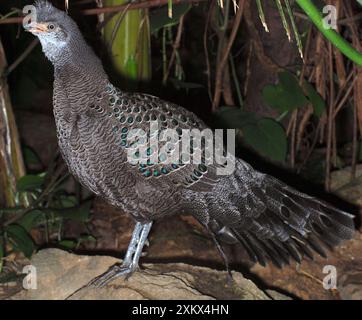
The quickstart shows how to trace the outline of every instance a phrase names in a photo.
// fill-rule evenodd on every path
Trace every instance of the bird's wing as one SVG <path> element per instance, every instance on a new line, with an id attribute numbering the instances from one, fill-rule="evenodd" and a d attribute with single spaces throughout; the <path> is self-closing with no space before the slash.
<path id="1" fill-rule="evenodd" d="M 88 111 L 93 113 L 100 117 L 108 117 L 108 121 L 110 134 L 115 135 L 118 140 L 118 144 L 122 151 L 127 154 L 127 169 L 136 174 L 144 180 L 155 181 L 182 188 L 195 188 L 199 191 L 210 191 L 219 178 L 216 174 L 217 165 L 211 162 L 211 155 L 203 152 L 205 144 L 202 142 L 196 145 L 191 140 L 190 151 L 182 152 L 182 145 L 186 140 L 182 140 L 188 130 L 194 129 L 201 130 L 211 130 L 196 116 L 182 107 L 164 101 L 156 97 L 146 94 L 123 92 L 109 84 L 104 92 L 97 95 L 93 103 L 89 106 Z M 201 163 L 194 163 L 191 156 L 199 152 Z M 151 122 L 153 126 L 157 120 L 157 127 L 151 127 Z"/>

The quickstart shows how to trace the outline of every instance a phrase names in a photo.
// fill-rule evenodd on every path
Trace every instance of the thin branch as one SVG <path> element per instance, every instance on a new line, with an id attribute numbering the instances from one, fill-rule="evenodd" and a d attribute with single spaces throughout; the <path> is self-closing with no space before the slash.
<path id="1" fill-rule="evenodd" d="M 329 55 L 329 84 L 330 88 L 329 89 L 329 106 L 327 130 L 327 145 L 326 158 L 325 181 L 325 187 L 326 191 L 330 191 L 331 183 L 331 167 L 332 145 L 333 126 L 334 118 L 333 119 L 334 112 L 334 90 L 333 67 L 333 58 L 332 47 L 331 43 L 328 43 Z"/>
<path id="2" fill-rule="evenodd" d="M 113 44 L 120 26 L 125 17 L 126 14 L 131 4 L 132 3 L 128 3 L 124 10 L 123 10 L 121 14 L 118 18 L 116 22 L 115 26 L 112 31 L 111 38 L 109 44 L 109 52 L 113 52 L 112 51 Z"/>
<path id="3" fill-rule="evenodd" d="M 157 7 L 167 5 L 169 0 L 150 0 L 146 1 L 125 4 L 121 5 L 105 7 L 80 10 L 74 10 L 74 12 L 78 12 L 83 15 L 96 15 L 104 13 L 110 13 L 117 12 L 125 10 L 125 8 L 129 6 L 129 10 L 142 9 Z M 23 22 L 23 17 L 14 17 L 0 20 L 0 24 L 19 24 Z M 186 3 L 196 3 L 205 2 L 208 0 L 173 0 L 173 4 Z"/>
<path id="4" fill-rule="evenodd" d="M 180 18 L 176 37 L 175 41 L 173 45 L 173 49 L 166 73 L 164 75 L 163 79 L 163 83 L 166 84 L 168 78 L 173 64 L 176 56 L 176 52 L 179 48 L 180 47 L 181 39 L 183 28 L 184 16 L 186 15 L 182 15 Z"/>
<path id="5" fill-rule="evenodd" d="M 205 29 L 204 33 L 203 38 L 204 51 L 206 60 L 206 71 L 208 87 L 208 93 L 210 101 L 211 102 L 212 101 L 211 76 L 211 68 L 209 55 L 207 42 L 208 38 L 207 36 L 212 12 L 215 4 L 215 1 L 213 0 L 210 5 L 207 16 L 207 19 L 205 25 Z"/>
<path id="6" fill-rule="evenodd" d="M 232 30 L 226 47 L 224 51 L 223 56 L 217 69 L 216 76 L 216 80 L 214 97 L 213 102 L 213 111 L 215 111 L 219 103 L 222 89 L 222 83 L 223 77 L 222 77 L 225 66 L 228 60 L 229 55 L 237 33 L 239 29 L 240 24 L 244 6 L 245 0 L 239 0 L 238 6 L 239 8 L 236 14 L 234 21 Z"/>
<path id="7" fill-rule="evenodd" d="M 18 58 L 5 70 L 5 76 L 8 76 L 22 61 L 26 59 L 26 58 L 38 44 L 39 43 L 39 39 L 37 38 L 35 38 L 30 44 Z"/>

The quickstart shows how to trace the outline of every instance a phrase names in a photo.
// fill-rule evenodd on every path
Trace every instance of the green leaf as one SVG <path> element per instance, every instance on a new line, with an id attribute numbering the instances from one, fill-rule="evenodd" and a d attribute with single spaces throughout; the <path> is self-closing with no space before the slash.
<path id="1" fill-rule="evenodd" d="M 44 182 L 44 176 L 36 175 L 26 175 L 22 177 L 17 181 L 17 191 L 19 192 L 30 191 L 34 191 L 37 189 L 41 188 Z"/>
<path id="2" fill-rule="evenodd" d="M 357 1 L 362 7 L 362 0 L 357 0 Z"/>
<path id="3" fill-rule="evenodd" d="M 73 195 L 60 195 L 59 200 L 59 205 L 61 205 L 56 207 L 60 208 L 73 208 L 77 206 L 77 198 Z"/>
<path id="4" fill-rule="evenodd" d="M 84 222 L 88 221 L 90 218 L 90 210 L 92 203 L 91 199 L 81 204 L 81 206 L 72 207 L 72 208 L 59 209 L 53 210 L 55 209 L 51 209 L 53 213 L 57 216 L 62 218 L 74 220 Z"/>
<path id="5" fill-rule="evenodd" d="M 324 112 L 326 108 L 326 104 L 322 97 L 319 94 L 311 84 L 304 80 L 303 87 L 307 96 L 313 107 L 314 113 L 317 117 L 321 117 L 321 116 Z"/>
<path id="6" fill-rule="evenodd" d="M 215 114 L 215 126 L 225 128 L 237 128 L 241 129 L 243 136 L 243 140 L 251 147 L 262 155 L 267 157 L 273 160 L 281 162 L 285 160 L 287 152 L 287 138 L 283 127 L 275 120 L 267 118 L 260 118 L 256 113 L 246 112 L 234 107 L 221 107 Z"/>
<path id="7" fill-rule="evenodd" d="M 97 240 L 93 235 L 89 234 L 84 234 L 86 235 L 82 235 L 79 241 L 81 242 L 85 242 L 87 241 L 92 242 L 96 242 Z"/>
<path id="8" fill-rule="evenodd" d="M 28 232 L 39 225 L 39 224 L 43 223 L 45 219 L 44 214 L 43 212 L 37 209 L 36 209 L 27 213 L 22 217 L 17 220 L 17 224 L 18 224 L 24 228 Z"/>
<path id="9" fill-rule="evenodd" d="M 8 226 L 7 226 L 5 230 L 7 238 L 8 238 L 10 242 L 14 245 L 15 250 L 23 252 L 26 257 L 30 258 L 35 249 L 34 244 L 32 239 L 25 229 L 21 226 L 16 224 L 12 224 Z"/>
<path id="10" fill-rule="evenodd" d="M 275 161 L 283 162 L 285 160 L 287 152 L 287 138 L 285 132 L 283 128 L 279 123 L 272 119 L 266 118 L 262 118 L 254 124 L 248 124 L 242 127 L 243 138 L 245 142 L 262 155 L 263 155 Z"/>
<path id="11" fill-rule="evenodd" d="M 282 113 L 303 107 L 308 103 L 308 101 L 304 94 L 302 89 L 299 84 L 297 79 L 294 75 L 289 72 L 280 72 L 278 75 L 279 79 L 279 83 L 276 85 L 267 85 L 263 88 L 262 93 L 263 100 L 266 104 Z"/>
<path id="12" fill-rule="evenodd" d="M 63 240 L 59 242 L 59 245 L 65 248 L 69 249 L 73 249 L 77 246 L 78 242 L 74 240 Z"/>
<path id="13" fill-rule="evenodd" d="M 231 129 L 237 129 L 242 127 L 248 124 L 254 124 L 258 121 L 258 117 L 255 113 L 247 112 L 243 111 L 236 107 L 230 107 L 226 106 L 224 107 L 220 107 L 214 115 L 215 126 L 220 128 Z"/>
<path id="14" fill-rule="evenodd" d="M 182 15 L 186 14 L 191 7 L 191 5 L 186 3 L 182 3 L 177 5 L 173 5 L 172 12 L 172 18 L 169 18 L 168 13 L 168 8 L 166 7 L 162 7 L 161 9 L 155 10 L 150 14 L 150 29 L 151 33 L 155 33 L 156 32 L 164 27 L 172 26 L 178 24 L 180 19 Z"/>
<path id="15" fill-rule="evenodd" d="M 34 151 L 30 148 L 26 146 L 24 147 L 23 148 L 23 154 L 24 160 L 27 165 L 37 165 L 41 163 L 41 162 L 39 158 Z"/>

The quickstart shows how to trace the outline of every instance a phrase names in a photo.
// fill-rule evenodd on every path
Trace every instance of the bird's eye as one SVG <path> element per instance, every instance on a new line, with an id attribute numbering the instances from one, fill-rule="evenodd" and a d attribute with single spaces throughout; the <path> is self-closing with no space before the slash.
<path id="1" fill-rule="evenodd" d="M 48 24 L 48 29 L 50 30 L 54 30 L 55 29 L 55 25 L 53 24 Z"/>

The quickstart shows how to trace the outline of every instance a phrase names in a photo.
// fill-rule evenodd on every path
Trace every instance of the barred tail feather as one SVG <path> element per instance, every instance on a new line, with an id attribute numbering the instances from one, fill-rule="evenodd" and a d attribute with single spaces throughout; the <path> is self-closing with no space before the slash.
<path id="1" fill-rule="evenodd" d="M 304 256 L 313 259 L 314 252 L 326 258 L 326 250 L 338 245 L 343 241 L 353 238 L 355 228 L 352 215 L 319 200 L 297 191 L 278 180 L 270 176 L 257 173 L 257 177 L 251 185 L 246 185 L 244 181 L 240 181 L 240 186 L 243 190 L 242 194 L 237 200 L 234 196 L 223 201 L 233 201 L 232 205 L 237 207 L 240 213 L 240 219 L 227 221 L 224 216 L 215 215 L 214 220 L 220 227 L 215 234 L 221 236 L 226 232 L 243 245 L 252 261 L 265 266 L 268 260 L 278 267 L 282 267 L 292 260 L 300 262 Z"/>

